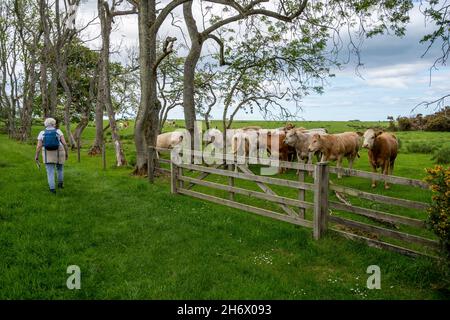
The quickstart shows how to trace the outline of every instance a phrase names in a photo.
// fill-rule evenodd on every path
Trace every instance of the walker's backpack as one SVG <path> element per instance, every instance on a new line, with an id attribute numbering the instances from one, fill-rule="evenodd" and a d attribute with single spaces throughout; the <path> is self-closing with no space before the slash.
<path id="1" fill-rule="evenodd" d="M 45 130 L 43 137 L 43 146 L 44 146 L 46 150 L 58 150 L 60 142 L 59 140 L 59 136 L 56 129 L 51 129 L 49 130 Z"/>

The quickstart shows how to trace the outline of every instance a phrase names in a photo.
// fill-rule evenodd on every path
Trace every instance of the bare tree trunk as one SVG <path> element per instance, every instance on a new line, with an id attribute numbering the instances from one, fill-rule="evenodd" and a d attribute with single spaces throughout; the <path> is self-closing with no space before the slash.
<path id="1" fill-rule="evenodd" d="M 134 135 L 136 151 L 136 167 L 133 174 L 140 175 L 145 175 L 147 172 L 147 167 L 148 145 L 155 145 L 158 126 L 158 112 L 154 112 L 156 105 L 155 101 L 157 100 L 156 91 L 156 79 L 152 70 L 153 66 L 156 61 L 156 32 L 151 32 L 151 27 L 156 18 L 155 8 L 156 4 L 154 0 L 141 1 L 139 5 L 139 44 L 140 54 L 139 58 L 140 68 L 141 100 L 135 124 L 135 135 Z"/>
<path id="2" fill-rule="evenodd" d="M 95 109 L 95 123 L 96 133 L 94 142 L 89 152 L 89 155 L 95 156 L 101 154 L 101 150 L 103 143 L 103 136 L 104 132 L 103 127 L 103 114 L 104 116 L 103 109 L 104 105 L 100 102 L 103 101 L 102 95 L 104 94 L 102 88 L 98 87 L 96 108 Z"/>
<path id="3" fill-rule="evenodd" d="M 30 64 L 27 69 L 27 74 L 25 78 L 26 84 L 24 88 L 24 92 L 23 105 L 21 112 L 21 124 L 19 136 L 18 138 L 22 141 L 28 140 L 31 136 L 32 114 L 33 98 L 34 100 L 36 85 L 36 80 L 37 76 L 35 68 L 36 68 L 36 58 L 34 57 L 34 53 L 31 53 Z"/>
<path id="4" fill-rule="evenodd" d="M 109 9 L 106 9 L 107 4 L 102 2 L 104 0 L 98 0 L 98 8 L 101 26 L 102 42 L 102 47 L 100 55 L 99 70 L 99 84 L 98 88 L 102 91 L 101 100 L 96 102 L 100 105 L 104 105 L 108 115 L 116 156 L 116 162 L 117 166 L 121 166 L 126 165 L 127 162 L 123 150 L 115 118 L 115 113 L 113 109 L 111 94 L 109 66 L 110 62 L 109 57 L 110 41 L 110 37 L 112 29 L 112 22 L 113 16 Z"/>
<path id="5" fill-rule="evenodd" d="M 44 44 L 41 49 L 40 66 L 40 87 L 42 103 L 43 113 L 44 117 L 46 118 L 50 116 L 48 89 L 47 71 L 48 67 L 48 51 L 50 47 L 50 33 L 48 25 L 48 8 L 45 0 L 40 0 L 39 4 L 40 18 L 41 27 L 43 31 L 44 35 Z"/>
<path id="6" fill-rule="evenodd" d="M 74 131 L 73 137 L 76 143 L 76 147 L 80 147 L 81 149 L 81 136 L 84 130 L 87 126 L 89 122 L 89 120 L 90 106 L 86 106 L 81 114 L 81 118 L 80 121 Z M 80 145 L 78 145 L 78 142 L 80 142 Z"/>
<path id="7" fill-rule="evenodd" d="M 56 69 L 53 67 L 51 67 L 52 74 L 51 83 L 50 81 L 49 104 L 49 115 L 52 117 L 56 117 L 56 112 L 58 100 L 57 90 L 58 86 L 58 78 Z"/>
<path id="8" fill-rule="evenodd" d="M 72 134 L 70 125 L 71 123 L 71 115 L 70 110 L 72 103 L 72 93 L 67 76 L 67 73 L 66 66 L 63 66 L 62 68 L 60 76 L 60 81 L 65 93 L 64 114 L 64 121 L 66 129 L 66 134 L 68 138 L 68 142 L 69 146 L 73 149 L 75 148 L 76 144 L 73 134 Z"/>
<path id="9" fill-rule="evenodd" d="M 192 13 L 192 0 L 183 4 L 183 12 L 186 24 L 191 40 L 191 47 L 187 57 L 186 58 L 184 66 L 183 91 L 183 103 L 186 129 L 188 130 L 191 136 L 191 149 L 194 149 L 194 130 L 196 118 L 195 101 L 194 95 L 195 91 L 194 81 L 195 77 L 195 70 L 202 50 L 203 40 L 198 31 L 195 20 Z"/>

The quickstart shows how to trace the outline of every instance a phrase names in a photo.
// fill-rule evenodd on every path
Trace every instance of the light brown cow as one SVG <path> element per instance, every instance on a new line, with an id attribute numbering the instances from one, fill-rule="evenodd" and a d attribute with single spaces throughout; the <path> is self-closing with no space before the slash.
<path id="1" fill-rule="evenodd" d="M 267 151 L 273 156 L 277 157 L 281 161 L 288 161 L 290 152 L 294 151 L 294 148 L 284 143 L 286 136 L 285 132 L 281 131 L 274 133 L 269 131 L 267 134 Z M 288 170 L 286 168 L 279 166 L 279 173 L 282 173 Z M 274 139 L 278 138 L 278 143 Z"/>
<path id="2" fill-rule="evenodd" d="M 372 168 L 373 172 L 377 172 L 377 168 L 381 168 L 383 174 L 387 175 L 392 174 L 394 167 L 394 163 L 397 156 L 398 150 L 398 141 L 396 137 L 392 134 L 380 131 L 376 131 L 372 129 L 368 129 L 364 134 L 364 138 L 363 147 L 368 149 L 369 162 Z M 376 187 L 376 181 L 372 179 L 372 187 Z M 385 182 L 385 189 L 389 189 L 389 186 L 387 182 Z"/>
<path id="3" fill-rule="evenodd" d="M 321 161 L 337 161 L 337 167 L 342 168 L 342 160 L 345 156 L 349 162 L 349 168 L 352 170 L 353 162 L 357 156 L 359 157 L 358 153 L 360 146 L 360 134 L 353 132 L 345 132 L 340 134 L 329 134 L 325 135 L 319 134 L 313 134 L 311 143 L 308 148 L 310 152 L 315 152 L 320 151 L 322 154 Z M 338 171 L 338 178 L 342 177 L 341 171 Z"/>

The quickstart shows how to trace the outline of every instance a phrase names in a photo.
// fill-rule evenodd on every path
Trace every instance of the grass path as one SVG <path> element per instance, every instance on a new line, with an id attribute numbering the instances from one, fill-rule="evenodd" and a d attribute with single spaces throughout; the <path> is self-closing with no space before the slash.
<path id="1" fill-rule="evenodd" d="M 313 241 L 310 230 L 179 195 L 171 195 L 169 185 L 165 179 L 159 179 L 155 185 L 149 185 L 145 179 L 131 177 L 129 168 L 100 170 L 100 159 L 83 157 L 81 164 L 76 163 L 73 153 L 66 166 L 66 188 L 55 196 L 48 192 L 44 169 L 38 170 L 32 160 L 34 152 L 33 146 L 14 142 L 0 134 L 0 275 L 0 299 L 111 299 L 397 299 L 441 299 L 449 297 L 431 287 L 439 281 L 439 274 L 434 262 L 426 259 L 413 259 L 396 254 L 375 249 L 330 234 L 320 241 Z M 73 291 L 66 289 L 66 267 L 73 264 L 78 265 L 82 272 L 82 289 Z M 382 290 L 365 290 L 367 277 L 366 268 L 373 264 L 379 265 L 382 273 Z"/>

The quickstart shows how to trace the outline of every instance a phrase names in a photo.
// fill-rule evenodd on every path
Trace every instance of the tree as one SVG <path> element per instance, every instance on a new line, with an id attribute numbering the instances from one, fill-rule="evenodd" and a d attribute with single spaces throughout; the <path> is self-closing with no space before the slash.
<path id="1" fill-rule="evenodd" d="M 36 82 L 38 75 L 36 68 L 38 65 L 38 53 L 40 40 L 42 35 L 42 31 L 39 27 L 39 22 L 36 17 L 38 9 L 34 3 L 23 0 L 15 0 L 13 6 L 13 11 L 15 18 L 15 27 L 17 31 L 21 50 L 21 58 L 23 63 L 24 75 L 22 98 L 22 106 L 20 114 L 20 125 L 18 138 L 22 141 L 28 140 L 31 136 L 32 114 L 32 109 L 36 91 Z"/>
<path id="2" fill-rule="evenodd" d="M 111 95 L 110 64 L 110 38 L 112 30 L 112 26 L 115 17 L 137 13 L 136 5 L 131 9 L 120 10 L 119 6 L 124 2 L 121 0 L 113 0 L 110 7 L 108 1 L 102 0 L 98 0 L 97 4 L 101 28 L 102 45 L 99 63 L 98 92 L 96 112 L 96 123 L 97 131 L 95 143 L 90 152 L 92 154 L 97 153 L 100 149 L 103 138 L 103 130 L 101 130 L 101 136 L 98 136 L 102 127 L 103 117 L 99 119 L 100 114 L 103 115 L 103 110 L 106 109 L 108 115 L 116 156 L 116 165 L 121 166 L 125 165 L 126 161 L 116 123 L 115 114 L 113 107 Z"/>
<path id="3" fill-rule="evenodd" d="M 183 13 L 191 42 L 191 46 L 185 62 L 183 99 L 186 127 L 193 135 L 195 119 L 195 101 L 194 97 L 195 89 L 195 71 L 204 42 L 209 39 L 214 41 L 220 46 L 220 64 L 225 65 L 223 54 L 227 45 L 223 38 L 219 38 L 215 33 L 223 29 L 228 25 L 238 23 L 244 24 L 245 31 L 244 36 L 259 36 L 262 30 L 277 34 L 280 39 L 285 43 L 293 41 L 297 38 L 302 38 L 306 45 L 315 39 L 304 35 L 319 34 L 321 41 L 334 40 L 334 55 L 342 48 L 342 39 L 339 34 L 343 29 L 350 34 L 353 28 L 358 32 L 359 37 L 372 36 L 383 32 L 389 28 L 394 30 L 397 35 L 402 35 L 404 31 L 404 25 L 408 20 L 407 13 L 412 6 L 411 1 L 402 0 L 384 1 L 317 1 L 297 0 L 275 1 L 227 1 L 217 0 L 200 2 L 211 2 L 223 5 L 221 15 L 214 14 L 214 10 L 209 9 L 210 17 L 208 26 L 203 21 L 203 30 L 199 31 L 192 10 L 193 0 L 183 4 Z M 353 50 L 359 58 L 359 47 L 351 38 L 350 43 Z M 373 23 L 371 16 L 377 15 L 377 21 Z M 324 58 L 325 51 L 319 53 Z M 313 70 L 317 67 L 313 65 L 309 67 Z"/>
<path id="4" fill-rule="evenodd" d="M 71 117 L 69 121 L 77 123 L 77 125 L 73 132 L 73 136 L 76 144 L 81 143 L 81 135 L 91 119 L 93 118 L 93 106 L 97 105 L 96 97 L 98 78 L 98 66 L 99 54 L 86 47 L 80 40 L 76 38 L 71 43 L 70 54 L 68 58 L 68 76 L 71 80 L 72 102 L 70 112 Z M 60 87 L 58 100 L 64 96 L 64 93 Z M 54 111 L 55 115 L 59 118 L 61 117 Z M 72 148 L 76 147 L 73 144 Z"/>
<path id="5" fill-rule="evenodd" d="M 178 106 L 182 106 L 182 94 L 183 72 L 182 67 L 184 58 L 180 57 L 174 50 L 174 53 L 170 55 L 159 64 L 157 77 L 158 97 L 161 102 L 161 107 L 159 113 L 159 133 L 160 133 L 167 119 L 169 112 Z M 163 49 L 163 44 L 161 44 L 161 52 Z"/>
<path id="6" fill-rule="evenodd" d="M 438 65 L 445 66 L 450 54 L 450 4 L 448 1 L 431 0 L 421 1 L 420 8 L 424 16 L 427 23 L 435 24 L 435 28 L 431 33 L 424 35 L 420 42 L 428 45 L 422 57 L 428 55 L 432 48 L 435 47 L 440 48 L 439 53 L 431 67 L 430 71 L 437 69 Z M 423 101 L 415 107 L 424 106 L 426 107 L 434 105 L 441 109 L 445 107 L 445 100 L 450 97 L 450 92 L 436 99 L 429 101 Z"/>
<path id="7" fill-rule="evenodd" d="M 159 117 L 161 104 L 157 97 L 157 70 L 160 63 L 172 52 L 175 39 L 170 37 L 164 41 L 163 49 L 159 56 L 157 53 L 157 34 L 162 24 L 171 11 L 187 0 L 174 0 L 157 9 L 157 2 L 154 0 L 143 1 L 127 0 L 138 6 L 139 44 L 139 54 L 140 76 L 141 99 L 136 118 L 135 127 L 136 167 L 134 171 L 135 175 L 145 175 L 147 172 L 148 146 L 155 146 L 157 135 L 159 132 Z"/>
<path id="8" fill-rule="evenodd" d="M 19 108 L 19 101 L 20 97 L 19 86 L 20 76 L 17 71 L 20 55 L 20 48 L 18 42 L 18 31 L 10 21 L 9 17 L 14 16 L 13 11 L 13 4 L 12 0 L 8 0 L 0 3 L 0 64 L 1 68 L 0 77 L 0 118 L 5 119 L 6 129 L 10 138 L 16 137 L 16 114 Z"/>

